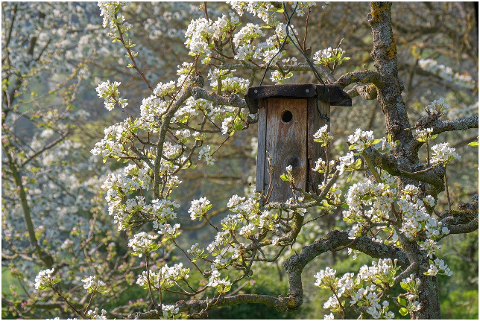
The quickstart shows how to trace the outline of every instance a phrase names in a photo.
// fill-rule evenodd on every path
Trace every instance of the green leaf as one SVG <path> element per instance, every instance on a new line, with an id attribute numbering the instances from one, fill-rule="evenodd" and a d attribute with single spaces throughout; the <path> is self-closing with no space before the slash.
<path id="1" fill-rule="evenodd" d="M 281 13 L 285 12 L 284 11 L 283 7 L 278 9 L 277 8 L 276 12 Z"/>
<path id="2" fill-rule="evenodd" d="M 381 143 L 381 139 L 374 139 L 371 144 L 374 145 L 379 143 L 380 141 Z"/>
<path id="3" fill-rule="evenodd" d="M 289 181 L 289 180 L 286 174 L 284 174 L 279 177 L 284 181 Z"/>
<path id="4" fill-rule="evenodd" d="M 351 181 L 353 175 L 353 171 L 351 172 L 350 173 L 347 178 L 347 183 Z"/>
<path id="5" fill-rule="evenodd" d="M 404 283 L 405 282 L 400 282 L 400 284 L 401 288 L 408 291 L 409 289 L 409 288 L 408 284 Z"/>
<path id="6" fill-rule="evenodd" d="M 408 310 L 405 308 L 401 308 L 399 311 L 399 312 L 402 316 L 406 316 L 408 314 Z"/>
<path id="7" fill-rule="evenodd" d="M 354 166 L 355 169 L 360 169 L 362 164 L 362 160 L 360 158 L 356 160 Z"/>
<path id="8" fill-rule="evenodd" d="M 474 147 L 478 147 L 479 145 L 478 141 L 475 141 L 470 143 L 467 145 Z"/>
<path id="9" fill-rule="evenodd" d="M 397 300 L 398 300 L 398 302 L 400 305 L 405 307 L 407 304 L 407 300 L 403 297 L 399 296 Z"/>

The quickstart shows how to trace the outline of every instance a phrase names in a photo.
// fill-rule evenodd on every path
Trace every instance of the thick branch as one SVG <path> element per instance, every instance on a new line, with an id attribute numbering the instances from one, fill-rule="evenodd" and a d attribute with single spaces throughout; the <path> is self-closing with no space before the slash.
<path id="1" fill-rule="evenodd" d="M 304 247 L 300 253 L 291 257 L 283 264 L 289 279 L 290 288 L 288 297 L 266 295 L 246 294 L 202 300 L 178 301 L 175 308 L 179 308 L 179 312 L 185 312 L 191 315 L 205 312 L 209 309 L 217 307 L 234 305 L 248 303 L 262 304 L 274 307 L 280 311 L 295 310 L 303 303 L 303 293 L 301 276 L 302 272 L 306 265 L 316 257 L 328 251 L 332 251 L 347 246 L 351 248 L 365 253 L 374 258 L 386 258 L 397 259 L 400 267 L 407 268 L 410 264 L 405 254 L 401 249 L 391 246 L 374 242 L 369 237 L 361 237 L 354 240 L 348 238 L 348 232 L 335 230 L 324 237 L 316 241 L 314 244 Z M 143 319 L 156 318 L 160 315 L 157 310 L 153 310 L 143 313 L 131 313 L 128 318 Z"/>
<path id="2" fill-rule="evenodd" d="M 443 121 L 438 118 L 438 116 L 432 115 L 428 115 L 418 120 L 416 124 L 415 123 L 415 128 L 419 129 L 432 128 L 433 130 L 432 134 L 437 134 L 449 131 L 466 130 L 474 128 L 478 128 L 478 116 L 474 116 L 462 118 L 454 120 L 447 120 Z M 415 139 L 412 141 L 411 146 L 406 147 L 413 153 L 416 153 L 419 149 L 424 143 L 419 141 Z"/>
<path id="3" fill-rule="evenodd" d="M 202 88 L 198 87 L 193 87 L 191 90 L 191 95 L 196 99 L 204 99 L 215 103 L 219 105 L 226 105 L 236 107 L 244 108 L 248 108 L 248 107 L 244 99 L 237 95 L 221 96 L 214 93 L 211 93 Z"/>
<path id="4" fill-rule="evenodd" d="M 390 174 L 394 176 L 397 176 L 424 182 L 437 187 L 444 187 L 443 175 L 444 171 L 442 167 L 438 166 L 427 171 L 424 170 L 420 171 L 411 171 L 411 168 L 406 168 L 406 162 L 397 162 L 396 158 L 390 155 L 385 155 L 372 148 L 364 150 L 364 157 L 368 157 L 375 165 L 385 170 Z"/>
<path id="5" fill-rule="evenodd" d="M 214 307 L 230 306 L 240 304 L 251 303 L 262 304 L 273 307 L 285 311 L 288 304 L 286 299 L 280 296 L 278 297 L 268 295 L 246 294 L 241 294 L 229 297 L 224 297 L 201 300 L 191 300 L 187 301 L 181 300 L 176 303 L 175 307 L 179 309 L 179 312 L 184 312 L 190 315 L 195 314 L 202 316 L 201 314 Z M 160 316 L 158 310 L 149 310 L 151 311 L 133 313 L 128 316 L 129 319 L 156 319 Z"/>
<path id="6" fill-rule="evenodd" d="M 383 82 L 379 73 L 374 71 L 366 70 L 358 71 L 348 73 L 341 76 L 333 85 L 339 86 L 342 90 L 343 89 L 351 84 L 358 83 L 368 84 L 372 84 L 379 88 L 383 88 L 384 86 Z"/>
<path id="7" fill-rule="evenodd" d="M 26 191 L 23 185 L 21 174 L 18 169 L 9 150 L 7 149 L 6 153 L 5 153 L 8 159 L 8 164 L 14 178 L 17 189 L 19 191 L 19 195 L 23 212 L 24 221 L 29 238 L 30 245 L 34 248 L 39 257 L 48 268 L 52 267 L 54 262 L 52 257 L 39 246 L 37 238 L 35 234 L 35 230 L 32 219 L 30 206 L 28 202 Z"/>
<path id="8" fill-rule="evenodd" d="M 160 168 L 161 160 L 163 156 L 163 151 L 166 134 L 169 129 L 170 122 L 178 108 L 191 96 L 192 87 L 188 87 L 175 102 L 173 100 L 167 110 L 160 127 L 159 139 L 157 145 L 157 149 L 155 161 L 154 166 L 154 196 L 156 199 L 160 198 L 159 192 L 160 180 Z"/>
<path id="9" fill-rule="evenodd" d="M 444 132 L 449 131 L 465 130 L 473 128 L 478 128 L 478 116 L 470 116 L 472 117 L 461 118 L 461 119 L 441 121 L 439 118 L 430 125 L 433 129 L 433 134 L 436 134 Z"/>
<path id="10" fill-rule="evenodd" d="M 444 218 L 440 221 L 450 230 L 450 234 L 462 234 L 472 232 L 478 229 L 478 193 L 472 199 L 472 203 L 463 204 L 459 205 L 457 210 L 445 211 L 440 215 Z"/>
<path id="11" fill-rule="evenodd" d="M 400 81 L 398 73 L 397 49 L 391 23 L 391 9 L 392 3 L 388 2 L 371 2 L 371 11 L 368 17 L 368 21 L 371 27 L 373 42 L 373 49 L 371 53 L 376 71 L 380 74 L 383 86 L 377 86 L 378 100 L 385 118 L 385 122 L 388 134 L 391 134 L 394 141 L 400 140 L 401 145 L 393 152 L 408 158 L 409 163 L 418 163 L 418 155 L 414 154 L 409 155 L 401 148 L 414 140 L 411 131 L 404 130 L 411 127 L 409 122 L 407 113 L 402 96 L 403 86 Z"/>
<path id="12" fill-rule="evenodd" d="M 377 97 L 377 90 L 375 86 L 376 85 L 371 84 L 367 85 L 356 85 L 350 89 L 345 92 L 352 98 L 359 96 L 366 100 L 375 100 Z"/>
<path id="13" fill-rule="evenodd" d="M 405 254 L 401 249 L 391 246 L 374 242 L 369 237 L 362 237 L 355 239 L 350 239 L 347 231 L 342 231 L 334 230 L 324 237 L 316 241 L 311 245 L 304 247 L 299 254 L 294 255 L 285 261 L 284 267 L 288 275 L 290 287 L 289 293 L 292 300 L 293 298 L 295 308 L 299 307 L 302 303 L 303 299 L 303 293 L 301 276 L 302 272 L 306 265 L 316 257 L 328 251 L 333 251 L 342 247 L 348 247 L 367 254 L 372 257 L 379 258 L 385 258 L 398 259 L 398 264 L 404 268 L 408 267 L 410 263 Z"/>

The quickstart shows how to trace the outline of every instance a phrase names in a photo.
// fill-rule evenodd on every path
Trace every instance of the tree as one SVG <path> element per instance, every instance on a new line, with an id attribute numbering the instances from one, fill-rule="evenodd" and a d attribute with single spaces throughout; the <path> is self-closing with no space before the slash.
<path id="1" fill-rule="evenodd" d="M 109 221 L 105 219 L 100 187 L 108 170 L 98 164 L 100 160 L 83 152 L 86 134 L 81 141 L 75 138 L 89 120 L 88 104 L 79 100 L 91 76 L 89 69 L 97 47 L 109 51 L 109 42 L 92 40 L 95 31 L 99 35 L 103 33 L 96 4 L 50 3 L 2 3 L 2 210 L 2 278 L 5 285 L 6 278 L 14 279 L 8 292 L 2 291 L 2 317 L 41 318 L 59 314 L 60 304 L 49 295 L 31 290 L 35 285 L 31 282 L 40 269 L 54 269 L 62 274 L 62 279 L 70 286 L 82 284 L 81 280 L 90 269 L 110 275 L 112 281 L 121 274 L 122 283 L 132 267 L 127 261 L 120 270 L 114 269 L 118 247 L 111 246 L 99 249 L 99 245 L 118 242 L 118 237 L 108 231 Z M 112 259 L 101 261 L 102 253 L 110 253 Z"/>
<path id="2" fill-rule="evenodd" d="M 293 15 L 306 15 L 305 40 L 312 5 L 300 3 L 292 7 L 275 3 L 232 3 L 233 13 L 215 18 L 204 3 L 205 18 L 193 19 L 186 32 L 186 46 L 193 60 L 178 66 L 178 80 L 153 85 L 137 62 L 141 54 L 128 36 L 132 27 L 122 13 L 123 3 L 100 3 L 105 26 L 109 29 L 111 38 L 123 46 L 130 60 L 129 67 L 135 70 L 149 89 L 149 96 L 143 99 L 139 116 L 134 116 L 126 99 L 122 98 L 119 82 L 103 82 L 97 88 L 98 95 L 103 98 L 107 109 L 121 108 L 129 117 L 106 129 L 104 139 L 96 144 L 91 153 L 110 159 L 127 161 L 129 165 L 108 176 L 104 183 L 107 190 L 108 211 L 120 230 L 126 231 L 131 253 L 143 260 L 145 269 L 137 275 L 137 283 L 145 289 L 148 299 L 140 313 L 132 313 L 130 317 L 171 317 L 178 314 L 203 317 L 213 308 L 244 303 L 256 303 L 272 306 L 279 310 L 295 310 L 303 304 L 302 270 L 316 257 L 326 252 L 347 249 L 352 253 L 361 252 L 379 260 L 361 268 L 357 275 L 349 273 L 337 278 L 335 270 L 327 268 L 316 275 L 315 285 L 332 290 L 333 294 L 324 306 L 337 316 L 345 317 L 351 309 L 364 317 L 394 317 L 395 303 L 401 316 L 409 314 L 413 318 L 440 318 L 437 274 L 451 274 L 450 270 L 436 254 L 441 240 L 451 235 L 475 232 L 478 227 L 478 196 L 466 204 L 457 204 L 448 191 L 447 170 L 460 156 L 447 142 L 430 146 L 438 134 L 478 128 L 478 115 L 451 120 L 442 120 L 448 107 L 440 98 L 425 106 L 426 114 L 418 118 L 413 126 L 409 118 L 409 108 L 402 97 L 403 85 L 398 75 L 397 37 L 393 34 L 390 3 L 372 3 L 368 16 L 371 40 L 373 68 L 348 72 L 336 78 L 333 73 L 347 58 L 340 47 L 316 51 L 312 57 L 324 81 L 345 89 L 352 96 L 376 101 L 381 108 L 385 123 L 385 138 L 376 139 L 372 131 L 357 129 L 351 136 L 341 138 L 347 142 L 349 151 L 335 159 L 319 159 L 314 169 L 325 176 L 325 182 L 316 194 L 295 190 L 295 197 L 288 203 L 269 203 L 258 193 L 242 196 L 232 195 L 227 205 L 231 212 L 218 224 L 212 221 L 210 213 L 215 206 L 205 197 L 194 198 L 188 211 L 192 220 L 206 221 L 217 236 L 206 248 L 198 243 L 185 247 L 181 237 L 182 231 L 177 219 L 176 189 L 181 185 L 179 173 L 193 171 L 198 160 L 214 166 L 216 149 L 206 142 L 214 135 L 226 135 L 224 140 L 254 125 L 256 119 L 247 113 L 245 100 L 241 96 L 267 66 L 272 69 L 271 80 L 278 83 L 294 77 L 293 72 L 309 71 L 311 67 L 292 58 L 298 50 L 308 57 L 309 47 L 291 23 Z M 283 265 L 289 284 L 289 294 L 239 294 L 241 281 L 249 279 L 255 266 L 277 261 L 284 257 Z M 303 244 L 297 253 L 285 254 L 320 217 L 332 216 L 340 211 L 346 224 L 321 235 L 315 235 L 315 242 Z M 443 80 L 465 83 L 468 91 L 477 88 L 472 79 L 452 72 L 437 72 L 439 64 L 426 60 L 418 68 Z M 55 288 L 61 277 L 53 277 L 54 270 L 44 270 L 37 277 L 37 288 Z M 334 142 L 325 126 L 316 133 L 316 141 L 329 147 Z M 262 20 L 261 25 L 248 23 L 241 27 L 240 18 L 246 11 Z M 91 279 L 87 287 L 92 296 L 100 289 Z M 447 205 L 438 213 L 442 194 L 446 194 Z M 286 168 L 285 179 L 293 186 L 294 180 Z M 183 262 L 175 263 L 172 252 L 182 256 Z M 211 82 L 205 87 L 201 74 Z M 98 312 L 92 310 L 89 316 L 98 316 Z M 411 75 L 409 87 L 416 79 Z M 428 156 L 422 161 L 424 150 Z"/>

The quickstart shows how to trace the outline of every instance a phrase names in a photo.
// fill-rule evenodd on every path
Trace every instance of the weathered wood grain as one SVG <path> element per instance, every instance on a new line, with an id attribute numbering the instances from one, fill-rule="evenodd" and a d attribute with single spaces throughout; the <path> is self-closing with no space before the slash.
<path id="1" fill-rule="evenodd" d="M 266 133 L 267 125 L 266 112 L 267 101 L 263 99 L 260 103 L 260 108 L 258 111 L 258 144 L 257 155 L 256 178 L 256 190 L 259 192 L 266 191 L 265 182 L 265 169 L 268 165 L 266 159 Z"/>
<path id="2" fill-rule="evenodd" d="M 266 132 L 266 150 L 272 158 L 273 176 L 273 190 L 269 202 L 284 202 L 293 196 L 289 183 L 281 180 L 280 176 L 286 172 L 285 168 L 290 165 L 292 166 L 292 172 L 295 182 L 295 186 L 302 189 L 306 189 L 307 175 L 307 99 L 301 99 L 269 98 L 267 100 L 266 117 L 267 121 Z M 269 169 L 268 162 L 265 162 L 264 169 L 264 191 L 266 192 L 270 183 L 269 178 Z M 292 119 L 287 122 L 282 120 L 282 115 L 288 111 L 292 112 Z"/>

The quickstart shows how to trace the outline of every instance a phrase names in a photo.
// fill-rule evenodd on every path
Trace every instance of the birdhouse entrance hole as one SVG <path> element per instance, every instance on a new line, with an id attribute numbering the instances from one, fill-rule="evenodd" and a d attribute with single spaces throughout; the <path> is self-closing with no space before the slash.
<path id="1" fill-rule="evenodd" d="M 285 110 L 282 114 L 281 118 L 284 123 L 287 123 L 291 121 L 293 117 L 292 112 L 288 110 Z"/>
<path id="2" fill-rule="evenodd" d="M 309 192 L 316 192 L 318 184 L 322 179 L 319 174 L 311 170 L 319 157 L 325 158 L 325 150 L 313 141 L 313 134 L 321 127 L 328 123 L 330 112 L 330 105 L 343 106 L 351 106 L 351 99 L 347 94 L 337 87 L 329 85 L 303 84 L 296 84 L 292 85 L 284 85 L 249 87 L 245 99 L 252 115 L 258 113 L 258 150 L 257 157 L 256 190 L 263 193 L 267 202 L 285 202 L 290 198 L 294 196 L 289 183 L 282 180 L 280 176 L 286 172 L 286 167 L 291 165 L 295 188 Z"/>

